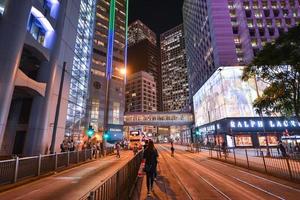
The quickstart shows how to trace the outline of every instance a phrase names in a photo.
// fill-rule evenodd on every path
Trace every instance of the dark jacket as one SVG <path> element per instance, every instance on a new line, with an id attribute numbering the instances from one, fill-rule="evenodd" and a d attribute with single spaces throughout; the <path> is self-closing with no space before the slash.
<path id="1" fill-rule="evenodd" d="M 151 150 L 147 148 L 146 149 L 144 152 L 143 158 L 145 159 L 145 165 L 148 166 L 152 166 L 151 168 L 151 172 L 152 170 L 154 173 L 157 162 L 158 153 L 156 149 Z"/>

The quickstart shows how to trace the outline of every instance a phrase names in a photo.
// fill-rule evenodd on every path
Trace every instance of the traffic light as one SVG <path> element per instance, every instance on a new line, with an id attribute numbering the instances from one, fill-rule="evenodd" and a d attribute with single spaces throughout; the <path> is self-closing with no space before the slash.
<path id="1" fill-rule="evenodd" d="M 104 131 L 104 138 L 106 141 L 109 137 L 109 133 L 110 134 L 109 130 L 105 130 L 107 131 Z"/>
<path id="2" fill-rule="evenodd" d="M 199 136 L 201 135 L 199 128 L 196 128 L 196 135 Z"/>
<path id="3" fill-rule="evenodd" d="M 91 127 L 93 126 L 89 126 L 89 127 L 86 133 L 90 139 L 94 134 L 95 132 L 93 128 Z"/>

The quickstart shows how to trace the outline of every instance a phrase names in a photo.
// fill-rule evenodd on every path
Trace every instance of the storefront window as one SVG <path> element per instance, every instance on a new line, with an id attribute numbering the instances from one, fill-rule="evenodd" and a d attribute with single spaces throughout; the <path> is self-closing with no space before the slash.
<path id="1" fill-rule="evenodd" d="M 221 144 L 225 141 L 224 140 L 223 136 L 217 135 L 216 138 L 216 144 L 219 145 L 223 145 Z"/>
<path id="2" fill-rule="evenodd" d="M 229 135 L 226 135 L 227 142 L 227 146 L 231 148 L 234 147 L 235 147 L 233 139 L 233 137 Z"/>
<path id="3" fill-rule="evenodd" d="M 253 144 L 252 139 L 250 135 L 238 135 L 236 136 L 235 137 L 235 142 L 237 147 L 246 147 L 253 146 Z"/>
<path id="4" fill-rule="evenodd" d="M 265 137 L 267 136 L 261 136 L 257 137 L 259 138 L 259 145 L 262 146 L 267 146 L 266 141 L 266 137 L 268 140 L 268 145 L 271 146 L 277 146 L 278 142 L 278 140 L 277 136 L 273 135 L 268 135 L 270 136 Z"/>

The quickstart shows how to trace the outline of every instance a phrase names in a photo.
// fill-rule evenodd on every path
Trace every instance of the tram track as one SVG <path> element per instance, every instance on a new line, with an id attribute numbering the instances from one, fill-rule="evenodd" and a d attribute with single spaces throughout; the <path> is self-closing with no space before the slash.
<path id="1" fill-rule="evenodd" d="M 199 174 L 200 173 L 194 173 L 190 175 L 198 176 L 202 181 L 200 182 L 203 183 L 207 185 L 207 186 L 213 190 L 209 191 L 212 193 L 214 193 L 215 199 L 221 199 L 221 197 L 228 200 L 231 200 L 231 198 L 230 198 L 216 186 L 214 185 L 206 179 Z M 159 154 L 163 156 L 160 156 L 165 160 L 168 166 L 168 168 L 176 178 L 181 187 L 183 188 L 187 195 L 188 195 L 189 199 L 195 199 L 192 195 L 184 185 L 183 183 L 179 177 L 176 173 L 172 168 L 163 154 L 164 153 Z M 176 162 L 180 162 L 176 157 L 177 156 L 173 157 L 170 156 L 170 159 L 174 159 L 175 158 Z M 163 146 L 159 146 L 166 151 L 168 151 L 169 150 L 165 147 Z M 180 168 L 185 169 L 185 168 L 181 167 L 183 166 L 178 165 Z M 206 191 L 206 196 L 209 192 L 207 191 Z"/>
<path id="2" fill-rule="evenodd" d="M 209 166 L 209 170 L 213 170 L 216 174 L 220 174 L 221 175 L 229 178 L 236 181 L 241 182 L 239 183 L 246 185 L 244 186 L 250 187 L 270 196 L 277 199 L 284 200 L 285 198 L 275 194 L 272 192 L 257 186 L 246 181 L 240 178 L 223 173 L 218 169 L 215 168 L 211 166 Z M 264 178 L 260 177 L 256 175 L 253 175 L 253 177 L 258 178 L 259 178 L 264 181 L 266 181 L 270 183 L 276 184 L 278 186 L 276 187 L 281 186 L 282 188 L 289 189 L 295 192 L 300 192 L 300 190 L 297 189 L 283 184 L 281 183 L 276 183 L 278 182 L 268 180 Z M 176 153 L 191 160 L 196 164 L 206 169 L 207 169 L 208 166 L 205 166 L 193 157 L 188 156 L 183 153 L 178 153 L 178 152 Z M 252 175 L 252 174 L 248 172 L 245 172 L 241 170 L 238 170 L 241 172 L 249 174 L 247 175 Z M 203 178 L 201 175 L 197 174 L 202 180 Z M 228 167 L 230 166 L 219 164 L 222 165 L 224 168 L 224 166 Z M 182 151 L 184 150 L 179 150 L 179 152 Z M 228 198 L 226 199 L 230 198 L 225 194 Z M 206 161 L 210 162 L 209 160 Z"/>
<path id="3" fill-rule="evenodd" d="M 167 160 L 163 154 L 164 153 L 160 153 L 160 157 L 163 158 L 166 164 L 166 166 L 169 170 L 173 176 L 176 180 L 178 184 L 179 184 L 186 194 L 186 196 L 189 198 L 187 199 L 193 200 L 192 196 L 185 186 L 184 185 L 173 169 L 170 166 L 170 165 Z"/>

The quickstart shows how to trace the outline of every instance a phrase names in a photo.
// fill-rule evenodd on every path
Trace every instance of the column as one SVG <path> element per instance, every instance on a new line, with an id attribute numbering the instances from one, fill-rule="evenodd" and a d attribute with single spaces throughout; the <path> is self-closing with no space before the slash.
<path id="1" fill-rule="evenodd" d="M 2 144 L 5 130 L 12 97 L 14 89 L 14 82 L 16 74 L 19 64 L 22 53 L 23 46 L 26 35 L 26 31 L 27 23 L 31 7 L 31 1 L 9 0 L 6 4 L 4 15 L 0 19 L 0 79 L 0 147 Z"/>

